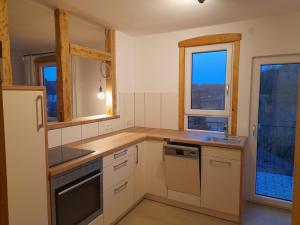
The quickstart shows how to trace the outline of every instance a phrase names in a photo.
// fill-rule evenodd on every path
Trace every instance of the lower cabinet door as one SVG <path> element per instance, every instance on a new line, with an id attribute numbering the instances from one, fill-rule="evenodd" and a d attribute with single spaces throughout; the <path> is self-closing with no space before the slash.
<path id="1" fill-rule="evenodd" d="M 201 207 L 210 209 L 238 216 L 239 215 L 240 195 L 240 168 L 241 164 L 240 161 L 230 159 L 220 158 L 208 156 L 202 156 L 201 189 Z"/>
<path id="2" fill-rule="evenodd" d="M 105 225 L 109 225 L 116 221 L 121 215 L 133 205 L 134 201 L 134 180 L 132 175 L 128 178 L 123 180 L 104 192 L 104 223 Z"/>
<path id="3" fill-rule="evenodd" d="M 161 141 L 146 141 L 146 173 L 147 183 L 146 181 L 147 189 L 147 193 L 166 198 L 167 196 L 167 187 L 165 173 L 164 157 L 163 148 L 163 142 Z"/>
<path id="4" fill-rule="evenodd" d="M 142 199 L 143 197 L 146 193 L 146 165 L 145 160 L 146 162 L 145 153 L 144 141 L 136 146 L 135 164 L 134 175 L 134 180 L 135 184 L 134 189 L 134 201 L 136 202 Z"/>

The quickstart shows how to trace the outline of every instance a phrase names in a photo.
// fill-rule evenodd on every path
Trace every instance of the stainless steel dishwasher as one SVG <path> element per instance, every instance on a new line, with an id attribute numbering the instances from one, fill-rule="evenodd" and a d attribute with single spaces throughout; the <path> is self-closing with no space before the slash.
<path id="1" fill-rule="evenodd" d="M 176 142 L 169 140 L 164 143 L 164 152 L 165 168 L 167 184 L 168 194 L 169 199 L 193 205 L 200 206 L 200 160 L 201 146 Z"/>

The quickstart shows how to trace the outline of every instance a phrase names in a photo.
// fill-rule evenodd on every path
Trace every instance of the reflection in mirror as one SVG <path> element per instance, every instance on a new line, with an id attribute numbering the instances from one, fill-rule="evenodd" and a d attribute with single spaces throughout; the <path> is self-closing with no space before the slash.
<path id="1" fill-rule="evenodd" d="M 80 18 L 71 14 L 69 16 L 69 24 L 70 42 L 73 44 L 77 44 L 86 47 L 95 49 L 101 51 L 105 51 L 105 27 L 99 25 Z"/>
<path id="2" fill-rule="evenodd" d="M 85 117 L 106 114 L 106 98 L 105 94 L 106 86 L 106 79 L 109 78 L 109 68 L 107 63 L 97 60 L 93 60 L 80 57 L 76 56 L 72 56 L 71 64 L 72 68 L 73 99 L 73 119 L 81 117 Z"/>
<path id="3" fill-rule="evenodd" d="M 55 33 L 54 14 L 53 10 L 47 7 L 30 0 L 8 0 L 8 10 L 9 32 L 11 43 L 11 53 L 13 76 L 13 84 L 18 85 L 42 85 L 46 86 L 47 94 L 47 101 L 48 121 L 57 121 L 57 106 L 56 83 L 56 67 L 55 44 Z"/>

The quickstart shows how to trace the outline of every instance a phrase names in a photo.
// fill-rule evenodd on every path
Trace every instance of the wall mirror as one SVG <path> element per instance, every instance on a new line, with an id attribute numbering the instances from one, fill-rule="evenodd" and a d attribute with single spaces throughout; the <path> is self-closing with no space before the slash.
<path id="1" fill-rule="evenodd" d="M 101 115 L 106 115 L 106 109 L 107 99 L 106 92 L 106 80 L 110 78 L 110 66 L 106 61 L 89 56 L 77 54 L 78 55 L 73 55 L 71 50 L 71 67 L 72 89 L 72 118 L 77 119 L 83 117 L 87 117 Z M 86 48 L 100 52 L 105 52 L 105 27 L 97 25 L 73 15 L 69 14 L 69 25 L 70 44 Z"/>
<path id="2" fill-rule="evenodd" d="M 8 12 L 9 32 L 11 47 L 11 60 L 14 85 L 27 85 L 31 86 L 35 85 L 39 86 L 40 85 L 46 86 L 47 90 L 47 101 L 48 121 L 57 121 L 57 106 L 56 83 L 56 69 L 55 34 L 54 11 L 47 7 L 32 1 L 26 0 L 8 0 Z"/>
<path id="3" fill-rule="evenodd" d="M 72 14 L 69 14 L 69 31 L 70 43 L 101 51 L 105 52 L 105 27 L 91 22 Z"/>
<path id="4" fill-rule="evenodd" d="M 84 121 L 107 119 L 116 117 L 115 45 L 115 31 L 73 15 L 62 9 L 52 9 L 33 0 L 10 0 L 8 2 L 7 18 L 4 14 L 4 19 L 0 23 L 3 29 L 3 36 L 5 41 L 5 47 L 9 50 L 5 55 L 5 85 L 23 85 L 46 86 L 48 121 L 57 128 Z M 6 19 L 9 25 L 7 30 Z"/>
<path id="5" fill-rule="evenodd" d="M 86 117 L 98 115 L 102 115 L 106 114 L 106 80 L 110 75 L 110 69 L 107 63 L 104 61 L 89 59 L 77 56 L 71 56 L 72 90 L 72 99 L 73 97 L 72 111 L 73 119 L 82 117 Z"/>

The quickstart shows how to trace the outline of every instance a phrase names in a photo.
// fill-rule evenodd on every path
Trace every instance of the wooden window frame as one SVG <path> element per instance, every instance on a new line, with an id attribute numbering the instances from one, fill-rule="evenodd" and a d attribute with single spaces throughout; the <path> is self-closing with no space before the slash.
<path id="1" fill-rule="evenodd" d="M 231 102 L 232 100 L 231 109 L 231 135 L 237 135 L 237 122 L 238 100 L 238 89 L 239 73 L 240 51 L 240 42 L 242 38 L 242 35 L 238 33 L 231 33 L 227 34 L 222 34 L 203 36 L 185 40 L 178 42 L 179 52 L 179 100 L 178 109 L 179 113 L 178 120 L 178 124 L 179 130 L 184 130 L 185 126 L 185 56 L 186 48 L 193 47 L 210 45 L 230 43 L 233 43 L 233 56 L 232 63 L 233 61 L 232 74 L 232 87 Z"/>
<path id="2" fill-rule="evenodd" d="M 56 67 L 56 55 L 47 55 L 45 56 L 41 56 L 34 59 L 35 69 L 36 80 L 38 85 L 41 86 L 43 85 L 43 83 L 41 79 L 42 75 L 41 70 L 42 72 L 42 68 L 46 65 L 55 65 Z"/>

